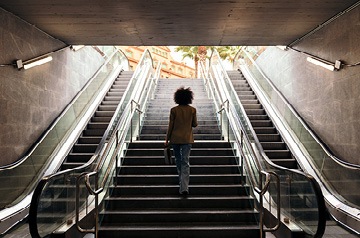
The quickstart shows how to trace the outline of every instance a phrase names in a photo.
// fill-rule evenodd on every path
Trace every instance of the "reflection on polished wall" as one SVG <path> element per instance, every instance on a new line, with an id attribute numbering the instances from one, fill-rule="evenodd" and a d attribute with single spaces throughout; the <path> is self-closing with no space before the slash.
<path id="1" fill-rule="evenodd" d="M 357 8 L 339 18 L 319 31 L 293 46 L 297 50 L 311 54 L 331 62 L 339 60 L 345 63 L 339 71 L 331 71 L 307 62 L 307 56 L 293 50 L 284 51 L 276 47 L 269 47 L 258 57 L 257 62 L 265 73 L 273 82 L 311 128 L 339 159 L 355 164 L 360 165 L 360 109 L 359 97 L 360 93 L 360 66 L 355 64 L 360 61 L 360 47 L 359 26 L 354 19 L 359 19 L 360 13 L 360 8 Z"/>

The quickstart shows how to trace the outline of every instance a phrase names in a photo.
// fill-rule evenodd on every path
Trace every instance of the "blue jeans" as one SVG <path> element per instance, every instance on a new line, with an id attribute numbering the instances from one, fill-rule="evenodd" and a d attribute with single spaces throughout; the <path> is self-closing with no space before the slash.
<path id="1" fill-rule="evenodd" d="M 192 145 L 190 144 L 174 144 L 172 145 L 176 162 L 177 170 L 179 178 L 179 193 L 186 192 L 184 191 L 188 192 L 189 181 L 190 173 L 190 167 L 189 158 Z"/>

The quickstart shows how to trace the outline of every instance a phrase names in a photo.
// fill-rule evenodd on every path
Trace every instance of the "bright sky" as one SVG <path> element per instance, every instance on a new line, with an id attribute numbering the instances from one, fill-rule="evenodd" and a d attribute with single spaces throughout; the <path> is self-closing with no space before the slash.
<path id="1" fill-rule="evenodd" d="M 169 47 L 171 51 L 171 55 L 173 58 L 175 60 L 179 62 L 183 62 L 187 64 L 188 66 L 193 67 L 194 67 L 194 60 L 187 58 L 186 57 L 183 61 L 182 58 L 182 52 L 175 52 L 175 50 L 176 46 L 167 46 Z"/>

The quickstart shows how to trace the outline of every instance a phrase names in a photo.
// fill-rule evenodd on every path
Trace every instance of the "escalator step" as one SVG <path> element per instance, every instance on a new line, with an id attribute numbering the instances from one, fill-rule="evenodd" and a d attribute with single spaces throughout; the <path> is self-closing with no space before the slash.
<path id="1" fill-rule="evenodd" d="M 114 113 L 114 111 L 96 111 L 95 114 L 96 117 L 112 117 Z"/>
<path id="2" fill-rule="evenodd" d="M 245 109 L 246 113 L 249 115 L 266 115 L 266 113 L 264 109 Z"/>
<path id="3" fill-rule="evenodd" d="M 99 144 L 102 138 L 101 136 L 80 136 L 78 140 L 78 143 L 83 144 Z"/>
<path id="4" fill-rule="evenodd" d="M 294 159 L 272 159 L 272 160 L 274 163 L 283 167 L 294 169 L 297 169 L 297 161 Z"/>
<path id="5" fill-rule="evenodd" d="M 264 150 L 265 154 L 271 159 L 286 159 L 293 158 L 290 156 L 292 156 L 289 150 L 285 149 L 286 150 Z"/>
<path id="6" fill-rule="evenodd" d="M 248 119 L 249 117 L 250 121 L 263 120 L 269 120 L 269 117 L 266 115 L 248 115 Z"/>
<path id="7" fill-rule="evenodd" d="M 257 136 L 260 142 L 278 142 L 282 141 L 281 136 L 278 134 L 258 134 Z"/>
<path id="8" fill-rule="evenodd" d="M 85 163 L 89 161 L 90 159 L 94 154 L 95 153 L 69 153 L 69 155 L 67 157 L 66 162 L 74 163 Z"/>
<path id="9" fill-rule="evenodd" d="M 85 129 L 87 130 L 83 131 L 83 135 L 86 136 L 100 136 L 104 135 L 105 129 Z"/>
<path id="10" fill-rule="evenodd" d="M 108 91 L 107 96 L 111 96 L 120 97 L 122 96 L 122 92 L 109 92 Z"/>
<path id="11" fill-rule="evenodd" d="M 259 101 L 255 99 L 256 100 L 241 100 L 241 103 L 244 104 L 258 104 L 259 102 Z"/>
<path id="12" fill-rule="evenodd" d="M 264 150 L 275 150 L 280 149 L 278 150 L 286 149 L 286 144 L 283 142 L 261 142 L 261 144 Z"/>
<path id="13" fill-rule="evenodd" d="M 104 101 L 115 101 L 119 102 L 121 100 L 121 96 L 105 96 Z"/>
<path id="14" fill-rule="evenodd" d="M 98 145 L 99 144 L 75 144 L 72 151 L 74 153 L 94 153 Z"/>
<path id="15" fill-rule="evenodd" d="M 271 120 L 251 120 L 251 123 L 254 128 L 257 127 L 273 127 L 273 124 Z"/>
<path id="16" fill-rule="evenodd" d="M 240 100 L 240 101 L 245 100 L 256 100 L 257 99 L 255 95 L 241 95 L 239 96 Z"/>
<path id="17" fill-rule="evenodd" d="M 98 110 L 99 111 L 113 111 L 114 113 L 115 109 L 116 111 L 117 105 L 99 105 Z"/>
<path id="18" fill-rule="evenodd" d="M 263 109 L 262 106 L 263 105 L 257 104 L 245 104 L 243 103 L 244 110 L 245 109 Z"/>
<path id="19" fill-rule="evenodd" d="M 94 116 L 96 117 L 92 117 L 91 121 L 94 122 L 110 122 L 112 118 L 113 117 L 102 117 Z"/>
<path id="20" fill-rule="evenodd" d="M 275 127 L 255 127 L 253 128 L 257 135 L 258 134 L 277 134 L 277 131 Z"/>
<path id="21" fill-rule="evenodd" d="M 89 122 L 87 128 L 90 129 L 104 129 L 106 130 L 109 124 L 110 123 L 93 122 Z"/>

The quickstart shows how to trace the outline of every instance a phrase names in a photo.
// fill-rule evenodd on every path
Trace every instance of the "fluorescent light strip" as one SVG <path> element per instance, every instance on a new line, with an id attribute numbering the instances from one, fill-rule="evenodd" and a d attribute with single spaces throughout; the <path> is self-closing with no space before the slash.
<path id="1" fill-rule="evenodd" d="M 29 63 L 25 63 L 23 64 L 23 68 L 26 69 L 32 68 L 32 67 L 41 65 L 46 63 L 52 61 L 52 56 L 48 56 L 39 60 L 34 61 Z"/>
<path id="2" fill-rule="evenodd" d="M 327 69 L 331 71 L 334 71 L 335 70 L 335 66 L 330 64 L 325 63 L 316 59 L 311 57 L 307 57 L 307 61 L 314 64 L 322 67 Z"/>

